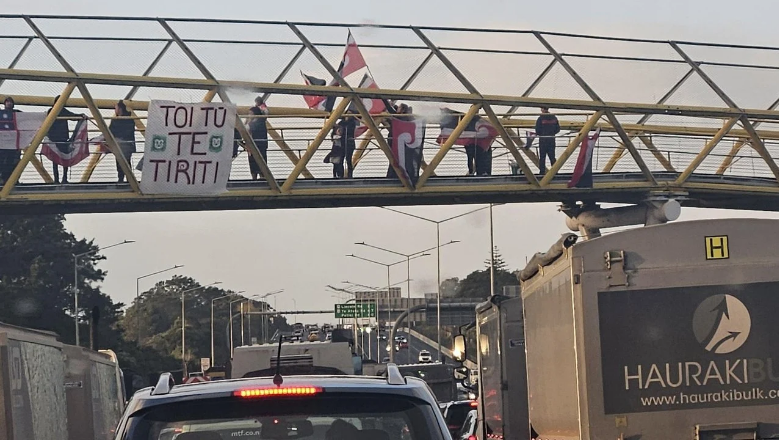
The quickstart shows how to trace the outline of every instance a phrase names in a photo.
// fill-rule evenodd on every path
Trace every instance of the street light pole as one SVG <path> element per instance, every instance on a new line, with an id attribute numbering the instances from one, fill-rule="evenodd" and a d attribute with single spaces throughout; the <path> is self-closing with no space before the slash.
<path id="1" fill-rule="evenodd" d="M 184 267 L 183 265 L 173 265 L 175 266 L 166 269 L 147 274 L 136 278 L 136 312 L 137 320 L 136 318 L 137 332 L 137 343 L 140 348 L 141 342 L 141 323 L 140 319 L 141 315 L 140 310 L 139 287 L 139 281 L 144 278 L 163 273 L 172 270 L 179 268 Z"/>
<path id="2" fill-rule="evenodd" d="M 229 302 L 228 306 L 229 314 L 229 327 L 230 349 L 230 358 L 232 359 L 234 351 L 234 338 L 233 333 L 234 335 L 232 308 L 232 304 L 238 302 L 244 301 L 246 299 L 243 297 Z"/>
<path id="3" fill-rule="evenodd" d="M 362 242 L 356 243 L 355 244 L 364 246 L 401 256 L 406 257 L 407 267 L 407 319 L 409 332 L 411 329 L 411 315 L 410 311 L 411 307 L 410 284 L 410 260 L 414 258 L 431 255 L 426 253 L 427 252 L 436 249 L 439 254 L 440 252 L 440 248 L 455 243 L 459 243 L 459 240 L 453 240 L 443 245 L 437 244 L 437 246 L 409 254 L 404 254 L 399 252 Z M 409 350 L 411 345 L 411 340 L 409 336 Z M 440 289 L 440 282 L 439 284 L 439 291 Z M 440 356 L 440 350 L 439 352 L 439 358 Z"/>
<path id="4" fill-rule="evenodd" d="M 243 293 L 243 291 L 238 292 L 230 293 L 229 294 L 218 297 L 211 300 L 211 320 L 210 324 L 211 328 L 211 362 L 212 366 L 215 365 L 215 348 L 214 325 L 214 304 L 217 300 L 229 297 Z"/>
<path id="5" fill-rule="evenodd" d="M 73 287 L 74 299 L 74 309 L 75 331 L 75 345 L 80 346 L 79 310 L 78 265 L 79 258 L 85 256 L 97 253 L 97 252 L 125 244 L 134 243 L 134 240 L 124 240 L 124 241 L 101 248 L 101 246 L 91 251 L 78 254 L 72 254 L 74 259 L 74 283 Z"/>
<path id="6" fill-rule="evenodd" d="M 442 297 L 441 286 L 442 281 L 441 279 L 440 240 L 440 225 L 447 222 L 487 209 L 491 209 L 493 205 L 489 205 L 491 206 L 474 209 L 458 215 L 441 220 L 435 220 L 386 207 L 380 208 L 403 215 L 425 221 L 429 223 L 434 223 L 436 227 L 437 257 L 437 283 L 438 287 L 437 292 L 437 323 L 438 327 L 437 334 L 438 356 L 439 362 L 442 362 L 441 326 L 441 295 Z"/>
<path id="7" fill-rule="evenodd" d="M 182 354 L 181 353 L 182 361 L 182 369 L 183 379 L 187 378 L 186 377 L 187 369 L 185 343 L 185 294 L 191 291 L 197 290 L 222 283 L 217 281 L 208 285 L 200 286 L 193 288 L 181 291 L 181 332 Z"/>

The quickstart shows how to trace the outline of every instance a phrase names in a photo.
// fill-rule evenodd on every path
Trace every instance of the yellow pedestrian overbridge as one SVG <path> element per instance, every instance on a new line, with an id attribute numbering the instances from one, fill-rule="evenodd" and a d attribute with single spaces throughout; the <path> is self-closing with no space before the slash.
<path id="1" fill-rule="evenodd" d="M 172 18 L 0 15 L 0 98 L 13 97 L 17 110 L 41 115 L 38 128 L 31 131 L 18 161 L 8 162 L 10 137 L 21 125 L 0 130 L 0 214 L 67 213 L 452 204 L 498 202 L 565 202 L 578 201 L 634 203 L 657 197 L 675 197 L 687 206 L 779 211 L 779 47 L 626 38 L 517 30 Z M 145 138 L 152 100 L 185 103 L 231 103 L 237 105 L 241 145 L 231 163 L 227 187 L 217 193 L 185 194 L 143 191 L 144 172 L 138 166 L 147 149 Z M 87 117 L 89 147 L 70 168 L 69 184 L 53 181 L 50 156 L 41 153 L 62 107 Z M 356 136 L 352 178 L 335 178 L 333 163 L 325 162 L 332 146 L 331 131 L 344 117 L 354 117 L 361 128 Z M 559 120 L 556 163 L 540 173 L 539 152 L 533 134 L 540 107 L 549 107 Z M 593 187 L 569 188 L 583 144 L 598 129 L 600 134 L 591 151 Z M 136 128 L 136 152 L 126 157 L 109 127 L 113 120 L 131 118 Z M 477 120 L 486 123 L 489 144 L 475 153 L 463 144 Z M 391 121 L 414 121 L 417 135 L 408 143 L 392 142 Z M 258 118 L 266 122 L 269 148 L 263 157 L 246 124 Z M 268 112 L 260 116 L 247 113 L 258 95 L 266 101 Z M 404 103 L 412 112 L 399 117 L 384 107 Z M 444 107 L 460 114 L 451 127 L 441 118 Z M 113 106 L 122 99 L 131 116 L 114 117 Z M 469 169 L 471 153 L 476 155 L 477 176 Z M 259 171 L 260 180 L 251 180 L 250 164 Z M 118 169 L 127 175 L 127 183 L 117 183 Z"/>

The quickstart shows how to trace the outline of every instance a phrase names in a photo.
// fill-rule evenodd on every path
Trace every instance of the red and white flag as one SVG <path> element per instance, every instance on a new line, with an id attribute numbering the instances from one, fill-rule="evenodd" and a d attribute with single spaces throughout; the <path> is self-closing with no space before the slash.
<path id="1" fill-rule="evenodd" d="M 419 177 L 420 166 L 421 166 L 426 124 L 425 120 L 417 118 L 409 121 L 396 119 L 393 118 L 390 123 L 390 127 L 392 138 L 392 144 L 391 146 L 394 164 L 398 166 L 401 170 L 405 172 L 407 178 L 415 185 Z M 394 174 L 392 168 L 390 174 Z M 395 177 L 391 175 L 387 177 Z"/>
<path id="2" fill-rule="evenodd" d="M 347 39 L 347 43 L 340 63 L 337 71 L 341 77 L 345 77 L 367 66 L 364 58 L 361 53 L 351 32 L 349 31 Z M 323 96 L 308 95 L 303 97 L 309 108 L 328 111 L 332 110 L 335 97 L 328 98 Z M 328 85 L 325 80 L 313 77 L 305 74 L 301 71 L 304 80 L 307 85 L 334 86 L 340 85 L 334 77 Z"/>
<path id="3" fill-rule="evenodd" d="M 0 149 L 21 150 L 25 149 L 31 142 L 34 136 L 40 128 L 46 116 L 46 112 L 22 112 L 10 110 L 0 110 Z"/>
<path id="4" fill-rule="evenodd" d="M 339 74 L 343 77 L 345 77 L 358 70 L 366 67 L 366 62 L 350 31 L 349 30 L 345 51 L 338 69 Z"/>
<path id="5" fill-rule="evenodd" d="M 323 110 L 325 109 L 327 99 L 325 96 L 309 95 L 304 95 L 303 97 L 306 103 L 310 109 Z M 306 85 L 310 85 L 323 86 L 327 84 L 325 80 L 308 75 L 305 74 L 301 71 L 302 76 Z"/>
<path id="6" fill-rule="evenodd" d="M 568 184 L 568 188 L 577 187 L 592 187 L 592 158 L 593 152 L 599 137 L 600 129 L 599 127 L 592 136 L 589 135 L 582 141 L 577 160 L 572 177 Z"/>
<path id="7" fill-rule="evenodd" d="M 498 134 L 497 130 L 488 120 L 476 115 L 471 120 L 455 142 L 456 145 L 470 145 L 475 144 L 484 151 L 488 151 Z M 440 134 L 436 141 L 439 145 L 446 142 L 454 131 L 464 114 L 445 108 L 442 111 L 442 117 L 440 123 Z"/>
<path id="8" fill-rule="evenodd" d="M 386 111 L 386 105 L 382 99 L 363 98 L 362 101 L 368 112 L 372 115 L 382 113 Z M 378 85 L 375 82 L 368 74 L 365 74 L 358 88 L 379 89 Z M 359 137 L 368 130 L 368 126 L 361 122 L 355 129 L 355 137 Z M 352 104 L 349 109 L 350 112 L 356 113 L 357 111 Z"/>
<path id="9" fill-rule="evenodd" d="M 88 125 L 86 120 L 79 120 L 69 141 L 58 146 L 53 143 L 47 138 L 42 149 L 42 154 L 54 163 L 64 167 L 70 167 L 79 163 L 89 156 Z"/>

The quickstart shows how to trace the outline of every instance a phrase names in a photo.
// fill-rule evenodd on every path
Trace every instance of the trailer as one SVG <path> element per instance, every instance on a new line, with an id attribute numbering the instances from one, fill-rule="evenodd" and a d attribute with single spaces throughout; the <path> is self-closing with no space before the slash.
<path id="1" fill-rule="evenodd" d="M 108 440 L 114 438 L 114 430 L 125 405 L 121 374 L 114 356 L 60 343 L 54 333 L 13 326 L 0 323 L 0 438 L 11 440 Z"/>
<path id="2" fill-rule="evenodd" d="M 779 319 L 779 220 L 729 219 L 668 223 L 612 233 L 567 247 L 559 258 L 545 266 L 531 267 L 521 276 L 529 403 L 529 419 L 541 438 L 581 440 L 610 439 L 666 440 L 671 439 L 722 440 L 779 438 Z"/>

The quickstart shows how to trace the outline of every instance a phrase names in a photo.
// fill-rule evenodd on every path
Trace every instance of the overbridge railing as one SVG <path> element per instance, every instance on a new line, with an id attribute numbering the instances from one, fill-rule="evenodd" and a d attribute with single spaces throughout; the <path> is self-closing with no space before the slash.
<path id="1" fill-rule="evenodd" d="M 322 162 L 329 149 L 329 134 L 334 123 L 346 113 L 356 116 L 367 128 L 354 155 L 355 178 L 383 178 L 393 163 L 387 136 L 387 113 L 371 114 L 364 101 L 375 99 L 411 105 L 414 115 L 428 120 L 419 180 L 412 182 L 401 173 L 397 186 L 410 193 L 424 189 L 433 178 L 466 175 L 465 153 L 452 136 L 439 143 L 439 108 L 446 107 L 464 114 L 453 133 L 459 133 L 477 116 L 489 121 L 497 132 L 491 155 L 490 175 L 520 175 L 510 185 L 542 189 L 559 184 L 558 174 L 571 173 L 581 141 L 595 128 L 602 131 L 592 157 L 597 173 L 639 172 L 648 187 L 668 188 L 667 173 L 674 174 L 673 186 L 682 190 L 691 176 L 699 174 L 762 178 L 766 190 L 778 190 L 779 173 L 779 48 L 773 47 L 591 36 L 521 30 L 276 22 L 270 21 L 0 15 L 0 96 L 13 96 L 20 109 L 37 112 L 52 107 L 54 94 L 63 96 L 56 106 L 88 114 L 93 137 L 103 134 L 109 151 L 119 150 L 107 127 L 115 101 L 125 99 L 137 127 L 139 152 L 127 160 L 91 150 L 91 158 L 72 168 L 80 183 L 112 182 L 117 162 L 128 176 L 128 190 L 141 197 L 136 166 L 141 155 L 149 99 L 236 102 L 243 116 L 256 94 L 266 98 L 271 113 L 267 119 L 271 144 L 267 162 L 258 154 L 252 155 L 265 179 L 253 188 L 264 193 L 283 196 L 294 192 L 297 179 L 330 179 L 330 167 Z M 36 195 L 25 194 L 24 185 L 53 182 L 39 148 L 54 117 L 47 119 L 0 192 L 0 201 Z M 541 106 L 552 108 L 560 120 L 557 163 L 541 175 L 536 150 L 525 145 Z M 367 66 L 356 74 L 370 76 L 380 88 L 357 87 L 359 78 L 341 76 L 338 66 L 348 31 L 353 35 Z M 313 95 L 337 98 L 330 111 L 309 110 L 301 97 Z M 234 161 L 231 180 L 249 180 L 247 153 L 242 151 Z M 297 70 L 341 86 L 305 85 Z M 70 196 L 91 191 L 89 185 L 70 189 Z M 243 133 L 247 152 L 257 146 Z"/>

